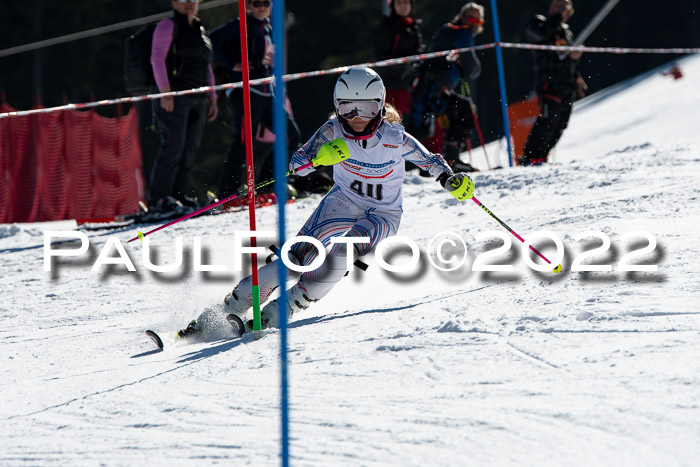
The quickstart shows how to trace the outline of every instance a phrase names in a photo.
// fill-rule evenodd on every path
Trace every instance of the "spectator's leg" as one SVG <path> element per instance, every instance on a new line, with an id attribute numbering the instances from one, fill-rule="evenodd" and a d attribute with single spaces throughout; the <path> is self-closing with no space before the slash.
<path id="1" fill-rule="evenodd" d="M 153 205 L 160 199 L 171 194 L 175 182 L 175 178 L 185 144 L 185 132 L 187 120 L 187 109 L 182 103 L 182 98 L 175 97 L 174 112 L 167 112 L 161 107 L 159 99 L 153 101 L 153 109 L 161 144 L 152 169 L 149 184 L 149 205 Z"/>
<path id="2" fill-rule="evenodd" d="M 446 114 L 449 120 L 449 125 L 445 131 L 445 141 L 443 153 L 444 158 L 455 171 L 466 172 L 474 171 L 474 169 L 470 164 L 461 162 L 460 155 L 466 146 L 466 140 L 470 137 L 471 133 L 474 128 L 474 119 L 469 102 L 461 98 L 454 96 L 449 96 L 447 105 Z"/>
<path id="3" fill-rule="evenodd" d="M 550 134 L 550 138 L 547 144 L 551 151 L 558 142 L 563 134 L 564 130 L 568 127 L 568 123 L 572 109 L 572 103 L 569 101 L 564 101 L 555 105 L 555 117 Z"/>
<path id="4" fill-rule="evenodd" d="M 200 95 L 198 96 L 185 96 L 188 100 L 189 112 L 185 134 L 185 140 L 184 149 L 181 157 L 172 192 L 172 196 L 181 201 L 185 199 L 185 196 L 189 196 L 191 174 L 194 164 L 196 155 L 200 147 L 206 121 L 209 102 L 205 96 Z"/>
<path id="5" fill-rule="evenodd" d="M 568 116 L 571 110 L 571 106 L 546 97 L 541 100 L 541 111 L 528 137 L 528 139 L 524 147 L 524 157 L 519 161 L 521 165 L 536 165 L 546 162 L 549 153 L 560 137 L 565 127 L 561 128 L 563 117 L 568 123 Z"/>

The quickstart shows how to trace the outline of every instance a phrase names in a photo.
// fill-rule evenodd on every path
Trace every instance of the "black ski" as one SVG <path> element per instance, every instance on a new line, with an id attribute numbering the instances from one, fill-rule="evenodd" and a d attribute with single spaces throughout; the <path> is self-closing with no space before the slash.
<path id="1" fill-rule="evenodd" d="M 242 337 L 245 332 L 246 328 L 241 318 L 236 315 L 231 313 L 226 316 L 226 319 L 233 328 L 238 335 L 238 337 Z"/>
<path id="2" fill-rule="evenodd" d="M 157 346 L 162 351 L 164 347 L 162 340 L 158 335 L 158 334 L 151 330 L 148 330 L 144 333 L 149 337 L 150 337 Z"/>

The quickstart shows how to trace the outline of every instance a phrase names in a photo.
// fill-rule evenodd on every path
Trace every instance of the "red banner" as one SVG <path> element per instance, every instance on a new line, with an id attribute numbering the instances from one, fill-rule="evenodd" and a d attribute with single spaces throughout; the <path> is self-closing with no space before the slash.
<path id="1" fill-rule="evenodd" d="M 0 183 L 0 223 L 49 221 L 75 218 L 104 217 L 138 212 L 138 201 L 145 199 L 145 186 L 142 174 L 142 157 L 138 132 L 138 116 L 134 107 L 127 116 L 114 118 L 101 117 L 94 112 L 68 111 L 0 119 L 0 174 L 4 183 Z M 4 103 L 0 108 L 2 113 L 15 110 Z"/>

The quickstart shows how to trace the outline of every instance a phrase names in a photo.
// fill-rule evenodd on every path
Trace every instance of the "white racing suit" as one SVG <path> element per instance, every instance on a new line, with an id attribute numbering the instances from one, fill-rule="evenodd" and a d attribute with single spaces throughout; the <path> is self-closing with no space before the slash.
<path id="1" fill-rule="evenodd" d="M 332 237 L 343 236 L 368 237 L 370 242 L 355 244 L 357 255 L 362 256 L 373 250 L 382 240 L 397 233 L 402 213 L 402 186 L 405 170 L 405 161 L 409 161 L 437 178 L 442 172 L 451 171 L 441 155 L 431 153 L 420 143 L 406 132 L 401 125 L 383 122 L 373 136 L 365 141 L 346 138 L 341 125 L 336 119 L 331 119 L 324 124 L 305 145 L 293 154 L 289 169 L 294 169 L 310 162 L 322 145 L 338 138 L 343 138 L 350 151 L 350 157 L 333 166 L 334 187 L 328 192 L 297 235 L 314 237 L 328 247 Z M 295 287 L 301 288 L 305 296 L 312 302 L 324 297 L 347 271 L 347 244 L 335 244 L 321 266 L 312 271 L 303 273 Z M 277 265 L 273 262 L 262 267 L 259 272 L 261 303 L 265 301 L 277 285 Z M 308 243 L 297 243 L 292 247 L 293 259 L 303 265 L 309 265 L 318 255 L 317 249 Z M 239 289 L 252 302 L 250 278 L 245 278 L 239 285 Z M 296 173 L 303 176 L 311 172 L 312 167 Z"/>

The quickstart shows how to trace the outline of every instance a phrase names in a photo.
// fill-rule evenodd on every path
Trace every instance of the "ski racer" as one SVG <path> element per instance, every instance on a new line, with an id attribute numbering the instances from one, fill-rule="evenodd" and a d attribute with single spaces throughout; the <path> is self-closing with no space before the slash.
<path id="1" fill-rule="evenodd" d="M 335 114 L 319 128 L 307 143 L 293 154 L 290 164 L 292 170 L 318 160 L 320 165 L 332 165 L 335 185 L 325 196 L 301 229 L 298 235 L 314 237 L 328 248 L 332 237 L 340 236 L 369 238 L 367 242 L 351 244 L 334 244 L 320 268 L 300 274 L 288 271 L 288 279 L 299 279 L 287 292 L 285 303 L 267 299 L 278 286 L 277 264 L 273 261 L 259 269 L 260 304 L 267 302 L 261 312 L 263 328 L 278 327 L 280 311 L 291 317 L 324 297 L 343 277 L 347 270 L 347 248 L 355 248 L 356 256 L 367 255 L 383 240 L 397 233 L 402 213 L 402 186 L 406 160 L 427 171 L 460 201 L 472 198 L 474 184 L 466 174 L 453 172 L 440 154 L 432 154 L 401 126 L 399 113 L 389 104 L 385 103 L 385 87 L 379 75 L 370 68 L 359 66 L 345 71 L 337 80 L 334 91 Z M 243 317 L 253 305 L 252 276 L 247 276 L 224 298 L 225 312 Z M 309 265 L 318 255 L 316 248 L 308 243 L 296 243 L 290 251 L 290 261 L 299 265 Z M 296 173 L 303 176 L 315 170 L 310 167 Z"/>

